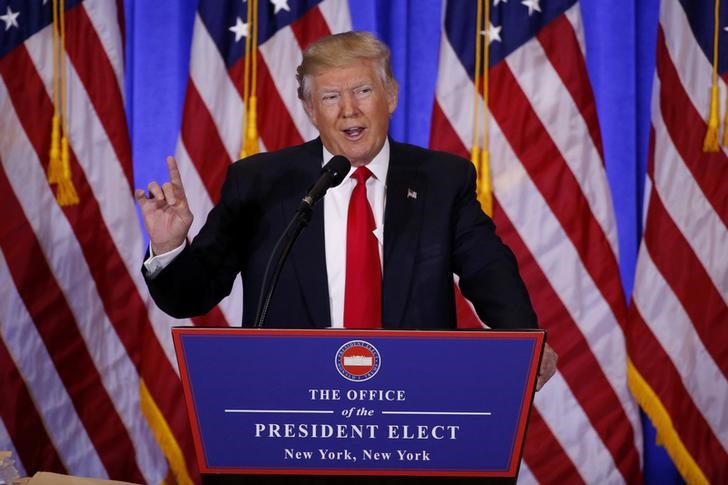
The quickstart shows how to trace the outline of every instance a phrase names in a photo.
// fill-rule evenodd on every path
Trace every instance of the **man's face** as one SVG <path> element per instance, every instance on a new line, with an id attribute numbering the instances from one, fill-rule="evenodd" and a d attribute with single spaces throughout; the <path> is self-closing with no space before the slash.
<path id="1" fill-rule="evenodd" d="M 343 155 L 349 159 L 354 167 L 369 163 L 381 149 L 387 136 L 389 119 L 397 104 L 396 87 L 387 90 L 372 61 L 363 61 L 356 64 L 340 68 L 332 68 L 310 78 L 310 97 L 304 104 L 310 120 L 319 131 L 323 143 L 327 150 L 335 155 Z"/>

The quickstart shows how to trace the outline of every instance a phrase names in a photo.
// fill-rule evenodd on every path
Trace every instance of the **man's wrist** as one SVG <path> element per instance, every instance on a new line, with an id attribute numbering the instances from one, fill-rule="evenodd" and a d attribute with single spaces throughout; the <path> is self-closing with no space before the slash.
<path id="1" fill-rule="evenodd" d="M 181 240 L 183 241 L 178 242 L 174 241 L 160 245 L 156 245 L 150 241 L 150 253 L 154 256 L 161 256 L 165 254 L 169 253 L 181 247 L 184 247 L 185 239 Z"/>
<path id="2" fill-rule="evenodd" d="M 187 241 L 183 241 L 180 245 L 162 253 L 157 253 L 154 249 L 152 244 L 150 242 L 149 251 L 149 258 L 144 262 L 144 266 L 148 273 L 148 278 L 152 279 L 166 267 L 183 251 Z"/>

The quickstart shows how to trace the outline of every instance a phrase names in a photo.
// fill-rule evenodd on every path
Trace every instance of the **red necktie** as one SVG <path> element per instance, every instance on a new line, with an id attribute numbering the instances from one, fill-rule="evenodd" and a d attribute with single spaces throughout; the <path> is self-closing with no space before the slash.
<path id="1" fill-rule="evenodd" d="M 376 228 L 372 211 L 367 198 L 366 189 L 366 180 L 373 174 L 364 166 L 356 169 L 352 176 L 357 182 L 350 199 L 348 211 L 346 261 L 346 271 L 344 313 L 344 327 L 349 328 L 381 328 L 382 300 L 382 278 L 378 242 L 373 232 Z"/>

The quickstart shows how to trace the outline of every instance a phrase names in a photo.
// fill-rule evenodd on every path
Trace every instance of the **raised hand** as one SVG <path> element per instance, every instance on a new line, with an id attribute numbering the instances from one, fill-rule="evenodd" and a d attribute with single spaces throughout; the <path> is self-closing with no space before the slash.
<path id="1" fill-rule="evenodd" d="M 166 160 L 169 173 L 169 181 L 160 186 L 155 180 L 148 185 L 148 193 L 141 189 L 136 189 L 135 196 L 141 209 L 145 225 L 150 237 L 152 250 L 155 255 L 167 252 L 181 245 L 185 240 L 193 219 L 193 215 L 189 208 L 178 168 L 174 157 L 168 156 Z"/>

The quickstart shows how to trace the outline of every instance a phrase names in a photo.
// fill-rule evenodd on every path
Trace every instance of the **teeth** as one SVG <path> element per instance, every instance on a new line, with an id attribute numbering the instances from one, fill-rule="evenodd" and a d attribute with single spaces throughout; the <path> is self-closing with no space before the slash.
<path id="1" fill-rule="evenodd" d="M 355 136 L 359 134 L 363 131 L 363 128 L 359 127 L 355 128 L 351 128 L 343 130 L 347 135 L 352 136 L 352 135 Z"/>

